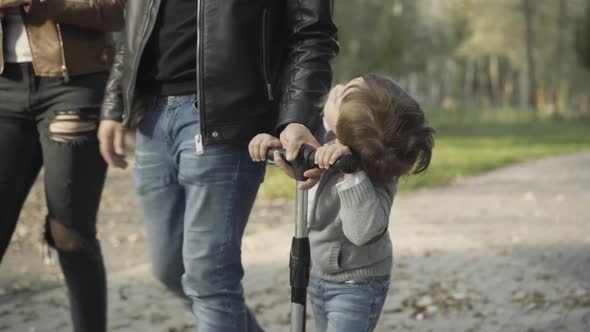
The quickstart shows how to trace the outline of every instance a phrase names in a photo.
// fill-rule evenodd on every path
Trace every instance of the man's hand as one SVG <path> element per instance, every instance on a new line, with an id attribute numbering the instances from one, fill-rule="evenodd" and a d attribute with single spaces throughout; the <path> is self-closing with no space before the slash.
<path id="1" fill-rule="evenodd" d="M 312 134 L 307 127 L 301 124 L 297 123 L 289 123 L 285 128 L 280 135 L 280 140 L 282 145 L 286 150 L 286 157 L 288 161 L 292 161 L 296 158 L 300 148 L 302 144 L 307 144 L 317 149 L 320 145 Z"/>
<path id="2" fill-rule="evenodd" d="M 121 123 L 113 120 L 101 120 L 98 132 L 98 137 L 100 144 L 100 152 L 105 161 L 112 166 L 124 169 L 128 166 L 125 155 L 125 136 L 124 129 Z"/>
<path id="3" fill-rule="evenodd" d="M 0 14 L 0 18 L 4 17 L 6 13 L 4 9 L 11 7 L 17 7 L 22 5 L 26 5 L 30 4 L 31 0 L 3 0 L 5 1 L 0 1 Z"/>
<path id="4" fill-rule="evenodd" d="M 18 6 L 26 4 L 28 4 L 32 1 L 30 0 L 3 0 L 1 1 L 0 2 L 0 8 L 18 7 Z"/>
<path id="5" fill-rule="evenodd" d="M 298 189 L 305 190 L 311 189 L 314 185 L 315 186 L 320 179 L 320 176 L 326 171 L 318 168 L 314 168 L 304 172 L 303 175 L 309 179 L 307 181 L 298 184 Z M 275 151 L 274 156 L 274 161 L 276 165 L 280 169 L 290 177 L 294 179 L 295 177 L 293 169 L 286 161 L 282 159 L 280 153 L 277 151 Z"/>
<path id="6" fill-rule="evenodd" d="M 286 159 L 290 161 L 294 160 L 297 156 L 302 144 L 307 144 L 315 148 L 321 147 L 320 145 L 307 127 L 298 123 L 289 123 L 280 134 L 280 140 L 283 146 L 286 150 Z M 306 190 L 311 188 L 318 182 L 321 175 L 324 171 L 316 168 L 307 171 L 303 174 L 310 179 L 298 185 L 298 189 Z M 275 154 L 275 162 L 278 167 L 288 174 L 288 169 L 293 174 L 291 167 L 283 160 Z"/>
<path id="7" fill-rule="evenodd" d="M 281 148 L 282 146 L 281 141 L 275 137 L 268 134 L 258 134 L 249 143 L 248 148 L 251 158 L 255 161 L 265 161 L 268 148 Z M 314 186 L 319 180 L 320 175 L 324 172 L 324 170 L 316 169 L 312 169 L 305 172 L 304 175 L 310 179 L 298 185 L 298 189 L 307 190 Z M 279 151 L 275 151 L 274 156 L 274 161 L 277 167 L 290 177 L 294 179 L 295 178 L 293 169 L 280 155 Z M 313 140 L 314 141 L 304 141 L 308 144 L 317 144 L 317 141 Z M 295 157 L 299 149 L 298 147 L 295 153 Z M 304 128 L 309 132 L 305 126 Z"/>

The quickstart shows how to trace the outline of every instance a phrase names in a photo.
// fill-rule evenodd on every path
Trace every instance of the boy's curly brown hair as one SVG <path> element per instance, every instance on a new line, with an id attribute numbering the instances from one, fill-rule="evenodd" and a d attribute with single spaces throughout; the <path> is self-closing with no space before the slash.
<path id="1" fill-rule="evenodd" d="M 423 172 L 429 167 L 434 143 L 433 135 L 434 131 L 427 123 L 423 112 L 419 104 L 393 81 L 377 75 L 372 74 L 363 76 L 366 84 L 355 86 L 354 90 L 347 94 L 342 101 L 336 130 L 339 141 L 350 148 L 351 152 L 359 158 L 362 166 L 372 181 L 384 183 L 411 172 L 413 167 L 413 174 Z"/>

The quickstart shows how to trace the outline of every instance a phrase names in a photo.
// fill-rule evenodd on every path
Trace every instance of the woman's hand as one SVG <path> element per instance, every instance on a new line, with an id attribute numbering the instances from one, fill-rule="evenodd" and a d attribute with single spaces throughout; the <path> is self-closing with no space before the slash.
<path id="1" fill-rule="evenodd" d="M 266 155 L 269 148 L 281 148 L 282 146 L 280 140 L 277 138 L 268 134 L 263 133 L 255 136 L 249 143 L 248 148 L 252 160 L 257 161 L 266 161 Z"/>
<path id="2" fill-rule="evenodd" d="M 346 155 L 350 155 L 352 154 L 349 148 L 341 143 L 337 140 L 336 140 L 331 143 L 326 144 L 317 149 L 315 153 L 315 158 L 314 162 L 319 168 L 324 169 L 329 169 L 341 156 Z"/>
<path id="3" fill-rule="evenodd" d="M 255 161 L 266 161 L 267 150 L 270 148 L 281 148 L 282 145 L 279 139 L 268 134 L 259 134 L 253 138 L 249 144 L 248 148 L 251 158 Z M 297 188 L 304 190 L 312 188 L 319 180 L 321 175 L 324 171 L 316 168 L 305 172 L 304 175 L 309 178 L 308 180 L 299 184 Z M 280 169 L 288 176 L 294 179 L 295 178 L 293 169 L 280 155 L 279 151 L 275 151 L 274 156 L 275 165 Z"/>

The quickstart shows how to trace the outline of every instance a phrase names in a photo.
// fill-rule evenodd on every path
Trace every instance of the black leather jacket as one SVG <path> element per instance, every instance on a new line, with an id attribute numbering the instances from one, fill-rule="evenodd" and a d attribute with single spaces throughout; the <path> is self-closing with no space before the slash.
<path id="1" fill-rule="evenodd" d="M 331 85 L 332 74 L 329 62 L 338 52 L 335 26 L 332 20 L 332 0 L 196 0 L 198 4 L 197 79 L 197 101 L 195 106 L 199 109 L 201 134 L 203 144 L 228 143 L 247 144 L 254 135 L 260 132 L 276 132 L 286 124 L 295 122 L 304 124 L 313 131 L 318 123 L 323 101 Z M 127 0 L 126 29 L 115 58 L 102 109 L 102 119 L 121 120 L 126 127 L 133 127 L 138 124 L 144 111 L 146 98 L 136 92 L 136 80 L 142 53 L 155 22 L 161 0 Z"/>

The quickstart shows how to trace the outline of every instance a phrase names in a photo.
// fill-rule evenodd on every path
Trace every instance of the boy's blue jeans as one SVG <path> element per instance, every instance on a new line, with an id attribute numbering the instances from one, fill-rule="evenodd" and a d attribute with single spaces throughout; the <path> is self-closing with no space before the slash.
<path id="1" fill-rule="evenodd" d="M 191 301 L 198 331 L 260 331 L 261 329 L 245 304 L 241 282 L 243 271 L 241 260 L 241 239 L 259 186 L 264 176 L 265 165 L 251 160 L 246 146 L 222 145 L 206 146 L 204 154 L 196 155 L 194 138 L 199 130 L 199 115 L 194 106 L 195 96 L 153 97 L 137 130 L 135 176 L 136 189 L 139 195 L 147 231 L 150 252 L 156 277 L 173 292 Z"/>
<path id="2" fill-rule="evenodd" d="M 337 282 L 324 280 L 311 275 L 308 291 L 313 310 L 317 332 L 369 332 L 374 330 L 379 319 L 389 288 L 389 277 L 377 277 L 345 282 Z"/>

